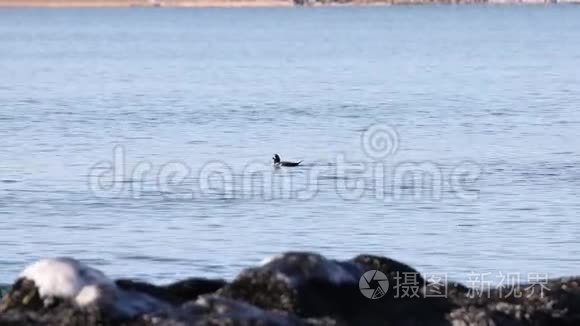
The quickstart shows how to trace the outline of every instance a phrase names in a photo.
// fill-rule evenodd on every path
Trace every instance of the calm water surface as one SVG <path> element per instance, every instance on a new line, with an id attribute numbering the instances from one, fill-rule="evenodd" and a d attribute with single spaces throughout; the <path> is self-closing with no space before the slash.
<path id="1" fill-rule="evenodd" d="M 471 273 L 521 273 L 578 274 L 580 270 L 580 72 L 580 7 L 572 6 L 457 6 L 287 9 L 143 9 L 81 10 L 1 9 L 0 18 L 0 283 L 10 283 L 25 264 L 44 256 L 74 256 L 100 268 L 113 277 L 133 277 L 162 282 L 189 276 L 232 277 L 241 269 L 284 250 L 313 250 L 335 258 L 349 258 L 358 253 L 374 253 L 402 260 L 425 272 L 448 272 L 453 279 L 466 280 Z M 395 181 L 387 176 L 382 185 L 369 167 L 378 166 L 394 170 L 409 163 L 417 163 L 446 180 L 442 186 Z M 390 127 L 393 154 L 383 158 L 363 150 L 360 133 L 373 124 Z M 280 196 L 252 195 L 250 189 L 263 176 L 298 189 L 307 186 L 317 190 L 305 198 L 283 189 Z M 305 160 L 303 168 L 274 170 L 268 163 L 276 151 L 284 158 Z M 435 196 L 409 196 L 425 189 L 434 191 Z M 117 178 L 112 181 L 107 161 L 115 164 Z M 136 166 L 150 172 L 132 174 Z M 115 145 L 124 158 L 113 156 Z M 448 185 L 457 180 L 460 190 Z M 256 173 L 246 174 L 249 165 Z"/>

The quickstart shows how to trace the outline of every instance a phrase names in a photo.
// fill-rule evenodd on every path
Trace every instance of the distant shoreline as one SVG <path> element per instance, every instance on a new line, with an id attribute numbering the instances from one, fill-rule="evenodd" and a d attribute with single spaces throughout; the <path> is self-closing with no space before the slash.
<path id="1" fill-rule="evenodd" d="M 60 0 L 36 1 L 32 0 L 0 0 L 0 8 L 5 7 L 38 7 L 55 8 L 78 7 L 95 8 L 104 7 L 102 8 L 111 7 L 186 7 L 257 7 L 280 6 L 292 6 L 294 1 L 284 0 L 200 0 L 196 1 L 188 0 L 157 1 L 137 0 L 76 0 L 78 1 L 70 0 L 68 1 Z"/>
<path id="2" fill-rule="evenodd" d="M 55 8 L 78 7 L 94 8 L 105 7 L 168 7 L 172 8 L 187 7 L 193 8 L 198 7 L 279 7 L 302 6 L 347 6 L 352 5 L 356 6 L 391 5 L 436 4 L 534 4 L 569 4 L 573 3 L 580 4 L 580 0 L 525 0 L 521 1 L 515 0 L 408 0 L 167 0 L 165 1 L 159 0 L 46 0 L 0 0 L 0 8 L 5 7 L 42 7 Z"/>

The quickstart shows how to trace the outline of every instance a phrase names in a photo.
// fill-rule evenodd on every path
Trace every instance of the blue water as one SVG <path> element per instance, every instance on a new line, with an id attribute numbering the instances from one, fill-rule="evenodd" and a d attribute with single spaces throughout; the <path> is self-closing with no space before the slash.
<path id="1" fill-rule="evenodd" d="M 46 256 L 74 256 L 103 270 L 112 277 L 135 277 L 160 283 L 188 276 L 227 277 L 273 254 L 287 250 L 309 250 L 344 259 L 363 252 L 384 255 L 407 262 L 425 273 L 447 272 L 452 279 L 467 280 L 472 273 L 547 273 L 551 276 L 578 274 L 580 263 L 580 109 L 580 6 L 406 6 L 361 8 L 197 9 L 1 9 L 0 17 L 0 283 L 10 283 L 27 263 Z M 270 157 L 279 152 L 283 159 L 305 160 L 301 168 L 272 169 Z M 385 131 L 386 143 L 370 145 L 368 129 Z M 409 168 L 421 170 L 418 181 L 406 173 Z"/>

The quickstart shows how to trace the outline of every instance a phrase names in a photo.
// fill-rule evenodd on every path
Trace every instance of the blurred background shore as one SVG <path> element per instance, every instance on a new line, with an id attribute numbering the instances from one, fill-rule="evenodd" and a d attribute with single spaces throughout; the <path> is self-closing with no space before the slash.
<path id="1" fill-rule="evenodd" d="M 292 6 L 296 5 L 300 6 L 323 5 L 386 5 L 409 4 L 427 4 L 431 3 L 442 4 L 478 3 L 501 4 L 535 4 L 558 3 L 580 3 L 580 0 L 0 0 L 0 7 L 250 7 L 273 6 Z"/>

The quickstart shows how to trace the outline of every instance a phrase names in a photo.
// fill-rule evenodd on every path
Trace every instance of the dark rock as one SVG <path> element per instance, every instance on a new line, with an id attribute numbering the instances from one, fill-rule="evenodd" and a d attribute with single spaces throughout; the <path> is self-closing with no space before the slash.
<path id="1" fill-rule="evenodd" d="M 230 284 L 224 281 L 193 278 L 166 285 L 156 285 L 130 280 L 110 281 L 100 272 L 71 259 L 65 258 L 42 260 L 28 267 L 0 301 L 0 325 L 128 325 L 161 325 L 166 326 L 189 325 L 224 325 L 337 326 L 440 326 L 557 326 L 580 325 L 580 278 L 559 278 L 533 284 L 518 284 L 518 290 L 502 287 L 482 291 L 452 282 L 441 283 L 430 277 L 425 278 L 410 266 L 385 257 L 362 255 L 346 261 L 331 260 L 314 253 L 290 252 L 273 258 L 256 267 L 244 270 Z"/>
<path id="2" fill-rule="evenodd" d="M 450 314 L 457 319 L 480 320 L 493 320 L 496 325 L 580 325 L 580 278 L 559 278 L 535 284 L 517 284 L 513 286 L 492 289 L 482 295 L 466 292 L 458 296 L 451 297 L 461 308 Z"/>
<path id="3" fill-rule="evenodd" d="M 196 322 L 200 325 L 271 325 L 290 326 L 307 325 L 298 318 L 290 314 L 278 312 L 268 312 L 246 303 L 230 299 L 217 296 L 205 296 L 193 303 L 187 304 L 182 308 L 192 311 L 192 314 L 203 316 Z"/>
<path id="4" fill-rule="evenodd" d="M 360 256 L 348 261 L 329 260 L 317 254 L 291 252 L 274 258 L 259 267 L 245 270 L 231 283 L 218 292 L 220 295 L 247 302 L 267 310 L 280 310 L 293 313 L 305 318 L 329 317 L 348 325 L 417 325 L 428 322 L 433 325 L 446 324 L 445 316 L 454 306 L 446 299 L 426 298 L 419 292 L 424 286 L 425 282 L 416 271 L 404 264 L 386 258 L 371 256 Z M 395 291 L 388 291 L 380 298 L 373 300 L 362 295 L 359 286 L 359 281 L 363 274 L 370 270 L 379 270 L 385 274 L 390 284 L 395 284 L 402 273 L 415 273 L 417 277 L 417 297 L 406 297 L 397 296 Z M 421 310 L 421 314 L 415 313 Z"/>
<path id="5" fill-rule="evenodd" d="M 143 293 L 130 291 L 118 294 L 118 296 L 104 300 L 97 300 L 86 305 L 80 305 L 70 298 L 48 297 L 41 297 L 35 282 L 27 279 L 19 279 L 14 285 L 12 290 L 0 301 L 0 325 L 74 325 L 116 325 L 128 323 L 139 318 L 144 314 L 175 314 L 174 308 Z"/>
<path id="6" fill-rule="evenodd" d="M 88 307 L 84 309 L 78 309 L 69 301 L 58 298 L 52 298 L 48 301 L 40 297 L 38 289 L 33 281 L 25 279 L 18 279 L 11 290 L 0 302 L 0 325 L 85 325 L 109 324 L 112 320 L 107 320 L 109 317 L 103 314 L 99 310 L 92 307 Z"/>
<path id="7" fill-rule="evenodd" d="M 215 296 L 201 297 L 196 301 L 192 301 L 181 306 L 165 307 L 162 303 L 158 307 L 150 306 L 134 316 L 118 314 L 120 307 L 109 304 L 92 304 L 82 307 L 69 300 L 61 298 L 52 298 L 47 306 L 46 299 L 40 297 L 38 288 L 31 280 L 21 279 L 16 282 L 13 290 L 2 301 L 0 308 L 0 325 L 101 325 L 267 325 L 279 325 L 284 326 L 309 325 L 296 317 L 287 314 L 264 311 L 245 303 Z M 134 297 L 122 304 L 136 305 Z"/>
<path id="8" fill-rule="evenodd" d="M 145 293 L 158 299 L 166 301 L 173 304 L 182 304 L 188 301 L 196 300 L 200 295 L 213 293 L 227 284 L 225 280 L 215 280 L 199 278 L 191 278 L 185 280 L 176 282 L 165 286 L 158 286 L 151 284 L 134 280 L 124 279 L 116 280 L 115 282 L 118 287 L 125 290 L 130 290 Z"/>
<path id="9" fill-rule="evenodd" d="M 268 310 L 280 310 L 295 313 L 304 317 L 332 316 L 332 310 L 336 310 L 337 305 L 347 310 L 348 303 L 342 302 L 341 298 L 353 297 L 353 293 L 359 295 L 356 276 L 362 272 L 359 267 L 353 264 L 343 265 L 313 253 L 300 253 L 290 252 L 267 261 L 262 266 L 245 270 L 231 283 L 218 292 L 220 295 L 247 302 Z"/>

